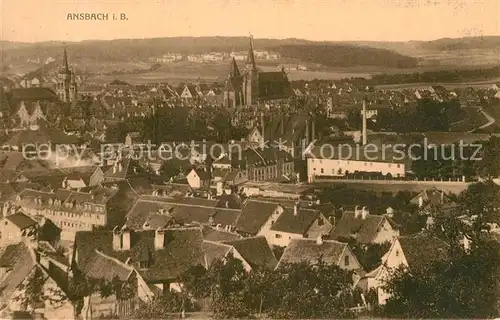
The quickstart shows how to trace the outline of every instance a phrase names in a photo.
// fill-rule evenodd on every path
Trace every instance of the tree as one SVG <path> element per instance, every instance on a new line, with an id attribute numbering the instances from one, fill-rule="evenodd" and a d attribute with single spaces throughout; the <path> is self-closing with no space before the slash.
<path id="1" fill-rule="evenodd" d="M 394 271 L 388 278 L 384 290 L 391 295 L 384 308 L 384 315 L 411 318 L 489 318 L 498 316 L 498 301 L 497 297 L 498 287 L 500 283 L 498 279 L 499 274 L 498 265 L 500 261 L 500 244 L 493 242 L 478 241 L 469 254 L 462 252 L 453 256 L 451 261 L 443 261 L 430 264 L 423 268 L 409 270 L 405 268 L 400 268 Z"/>
<path id="2" fill-rule="evenodd" d="M 143 305 L 132 313 L 129 317 L 131 319 L 155 319 L 178 318 L 177 314 L 178 315 L 181 311 L 183 304 L 183 299 L 180 294 L 172 292 L 167 292 L 162 295 L 154 297 L 151 302 Z"/>

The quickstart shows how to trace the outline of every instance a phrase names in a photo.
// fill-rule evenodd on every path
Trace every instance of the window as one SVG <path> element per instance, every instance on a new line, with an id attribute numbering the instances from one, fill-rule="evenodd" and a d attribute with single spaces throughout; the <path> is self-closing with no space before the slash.
<path id="1" fill-rule="evenodd" d="M 282 237 L 281 234 L 275 234 L 275 238 L 280 239 Z"/>
<path id="2" fill-rule="evenodd" d="M 344 264 L 345 266 L 349 266 L 349 256 L 345 256 L 344 259 Z"/>
<path id="3" fill-rule="evenodd" d="M 397 164 L 397 168 L 400 168 L 400 164 Z"/>
<path id="4" fill-rule="evenodd" d="M 322 167 L 321 169 L 321 173 L 324 173 L 324 169 Z"/>
<path id="5" fill-rule="evenodd" d="M 323 226 L 324 225 L 324 221 L 321 217 L 319 218 L 318 219 L 318 224 L 319 226 Z"/>
<path id="6" fill-rule="evenodd" d="M 396 250 L 395 254 L 397 258 L 399 255 L 399 250 Z"/>
<path id="7" fill-rule="evenodd" d="M 272 226 L 275 222 L 273 219 L 271 222 L 271 224 Z"/>

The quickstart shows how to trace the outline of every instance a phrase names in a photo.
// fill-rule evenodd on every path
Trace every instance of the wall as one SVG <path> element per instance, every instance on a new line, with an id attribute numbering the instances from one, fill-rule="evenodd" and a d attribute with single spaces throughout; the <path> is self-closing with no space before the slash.
<path id="1" fill-rule="evenodd" d="M 0 220 L 0 243 L 3 245 L 18 243 L 22 241 L 22 235 L 21 231 L 18 227 L 8 220 L 4 218 L 4 219 Z"/>
<path id="2" fill-rule="evenodd" d="M 348 270 L 356 270 L 361 268 L 361 266 L 353 253 L 348 246 L 344 249 L 340 259 L 339 266 L 341 269 Z M 345 257 L 348 256 L 349 258 L 349 264 L 345 264 Z"/>

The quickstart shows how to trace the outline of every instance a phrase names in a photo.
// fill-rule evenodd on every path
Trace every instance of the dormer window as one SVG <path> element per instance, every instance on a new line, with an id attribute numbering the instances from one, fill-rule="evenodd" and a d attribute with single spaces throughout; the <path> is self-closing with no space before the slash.
<path id="1" fill-rule="evenodd" d="M 344 258 L 344 264 L 345 266 L 349 266 L 349 261 L 350 263 L 349 258 L 349 256 L 346 255 Z"/>

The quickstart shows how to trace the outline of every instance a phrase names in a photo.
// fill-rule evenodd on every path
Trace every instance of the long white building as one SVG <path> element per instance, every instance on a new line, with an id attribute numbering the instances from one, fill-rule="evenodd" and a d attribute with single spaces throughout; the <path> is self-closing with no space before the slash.
<path id="1" fill-rule="evenodd" d="M 386 176 L 390 174 L 393 177 L 405 177 L 406 167 L 404 159 L 398 160 L 400 157 L 395 157 L 393 153 L 387 152 L 383 153 L 369 152 L 362 147 L 352 147 L 351 152 L 346 151 L 334 152 L 341 149 L 346 150 L 348 148 L 337 148 L 318 146 L 313 148 L 307 160 L 307 167 L 308 181 L 313 182 L 316 178 L 341 177 L 345 176 L 350 173 L 362 172 L 379 173 Z"/>

